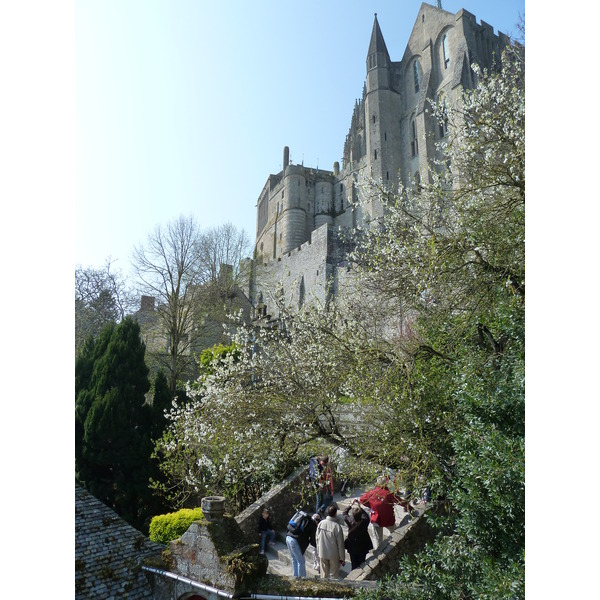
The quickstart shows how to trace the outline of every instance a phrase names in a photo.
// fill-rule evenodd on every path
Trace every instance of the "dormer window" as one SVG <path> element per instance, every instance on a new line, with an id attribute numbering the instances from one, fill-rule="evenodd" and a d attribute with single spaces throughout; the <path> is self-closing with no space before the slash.
<path id="1" fill-rule="evenodd" d="M 448 44 L 448 38 L 446 34 L 444 34 L 442 41 L 443 56 L 444 64 L 444 68 L 447 69 L 450 63 L 450 56 Z"/>

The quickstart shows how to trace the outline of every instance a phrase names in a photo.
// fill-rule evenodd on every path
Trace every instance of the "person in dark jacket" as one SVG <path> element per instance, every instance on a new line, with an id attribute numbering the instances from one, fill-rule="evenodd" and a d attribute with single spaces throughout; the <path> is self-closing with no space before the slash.
<path id="1" fill-rule="evenodd" d="M 348 531 L 345 543 L 345 547 L 350 555 L 352 569 L 358 568 L 364 562 L 369 551 L 373 548 L 373 544 L 368 529 L 370 519 L 368 515 L 360 506 L 358 500 L 354 500 L 352 504 L 347 507 L 343 513 L 345 522 L 348 527 Z"/>
<path id="2" fill-rule="evenodd" d="M 266 544 L 273 545 L 275 538 L 275 532 L 270 517 L 268 508 L 264 508 L 258 523 L 258 531 L 260 538 L 260 554 L 264 554 L 266 549 Z"/>
<path id="3" fill-rule="evenodd" d="M 316 535 L 317 525 L 314 518 L 308 517 L 303 529 L 300 533 L 294 532 L 288 524 L 286 539 L 286 544 L 291 554 L 293 574 L 296 577 L 306 577 L 306 570 L 304 554 L 309 544 L 316 548 Z"/>

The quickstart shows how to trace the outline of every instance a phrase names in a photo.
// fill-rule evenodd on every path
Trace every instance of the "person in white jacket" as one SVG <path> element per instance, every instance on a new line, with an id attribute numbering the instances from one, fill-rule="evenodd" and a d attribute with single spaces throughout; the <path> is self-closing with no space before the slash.
<path id="1" fill-rule="evenodd" d="M 318 554 L 320 558 L 320 570 L 321 578 L 330 578 L 334 579 L 338 577 L 340 566 L 345 565 L 345 552 L 343 530 L 336 517 L 337 513 L 337 506 L 333 504 L 327 508 L 327 518 L 321 521 L 317 527 L 316 538 Z"/>

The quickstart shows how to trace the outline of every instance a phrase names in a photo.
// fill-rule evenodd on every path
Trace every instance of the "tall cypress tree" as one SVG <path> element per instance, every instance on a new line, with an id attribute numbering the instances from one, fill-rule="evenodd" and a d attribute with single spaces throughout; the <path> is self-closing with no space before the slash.
<path id="1" fill-rule="evenodd" d="M 91 493 L 111 507 L 132 525 L 144 530 L 151 514 L 153 503 L 148 484 L 150 473 L 150 457 L 152 450 L 151 432 L 152 410 L 146 403 L 145 394 L 149 390 L 148 369 L 144 361 L 145 346 L 141 339 L 139 324 L 126 317 L 120 324 L 107 326 L 94 345 L 88 346 L 76 364 L 76 424 L 78 424 L 77 475 Z M 94 365 L 90 377 L 90 363 Z"/>

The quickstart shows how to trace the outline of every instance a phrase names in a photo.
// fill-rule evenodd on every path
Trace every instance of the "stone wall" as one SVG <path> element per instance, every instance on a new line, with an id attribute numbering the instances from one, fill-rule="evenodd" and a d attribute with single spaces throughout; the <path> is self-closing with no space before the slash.
<path id="1" fill-rule="evenodd" d="M 303 507 L 303 490 L 308 481 L 308 467 L 301 467 L 281 483 L 277 485 L 234 518 L 250 542 L 258 542 L 257 527 L 263 506 L 269 508 L 271 519 L 276 530 L 281 530 L 285 529 L 290 518 L 297 508 Z"/>
<path id="2" fill-rule="evenodd" d="M 399 527 L 392 533 L 391 537 L 382 544 L 366 561 L 362 569 L 353 569 L 346 579 L 353 581 L 376 580 L 388 575 L 397 575 L 400 571 L 400 558 L 405 555 L 411 555 L 423 549 L 427 543 L 432 542 L 435 537 L 435 533 L 424 516 L 425 509 L 414 509 L 419 515 L 407 522 L 403 521 Z"/>

